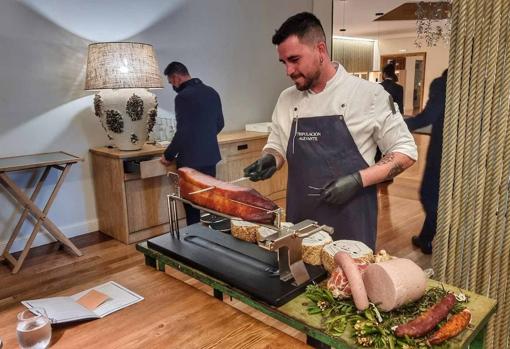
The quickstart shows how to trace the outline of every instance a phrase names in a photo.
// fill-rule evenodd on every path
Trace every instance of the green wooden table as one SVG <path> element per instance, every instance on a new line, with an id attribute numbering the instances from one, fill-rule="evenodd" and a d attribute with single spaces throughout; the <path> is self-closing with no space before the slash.
<path id="1" fill-rule="evenodd" d="M 317 348 L 333 347 L 338 348 L 363 348 L 353 343 L 349 326 L 340 339 L 333 337 L 325 333 L 321 328 L 321 315 L 308 315 L 305 304 L 309 300 L 302 294 L 280 307 L 274 307 L 252 298 L 251 296 L 217 279 L 211 277 L 174 259 L 164 255 L 148 247 L 146 241 L 136 245 L 137 250 L 145 254 L 145 264 L 164 272 L 166 266 L 176 269 L 214 288 L 214 297 L 223 300 L 224 293 L 260 311 L 265 314 L 282 322 L 306 334 L 308 344 Z M 486 325 L 496 306 L 496 301 L 480 295 L 451 286 L 443 284 L 444 287 L 457 293 L 461 291 L 469 297 L 468 309 L 472 312 L 471 325 L 462 334 L 451 340 L 452 348 L 482 348 Z M 441 285 L 438 281 L 429 280 L 429 287 Z"/>

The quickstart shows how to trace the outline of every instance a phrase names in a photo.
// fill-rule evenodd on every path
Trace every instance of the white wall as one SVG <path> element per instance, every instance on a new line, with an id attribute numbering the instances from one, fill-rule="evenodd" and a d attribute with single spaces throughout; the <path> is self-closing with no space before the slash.
<path id="1" fill-rule="evenodd" d="M 428 92 L 431 81 L 441 75 L 444 70 L 448 67 L 449 49 L 442 41 L 436 47 L 426 47 L 425 45 L 420 48 L 418 48 L 414 45 L 415 37 L 407 37 L 409 38 L 383 39 L 379 40 L 379 44 L 380 56 L 385 55 L 420 52 L 426 52 L 425 82 L 424 80 L 425 87 L 424 90 L 423 106 L 425 105 L 428 99 Z M 406 50 L 405 52 L 401 52 L 401 50 Z"/>
<path id="2" fill-rule="evenodd" d="M 332 56 L 332 43 L 333 21 L 333 0 L 313 0 L 313 12 L 316 17 L 320 20 L 322 25 L 325 32 L 327 47 L 330 54 L 330 59 Z"/>
<path id="3" fill-rule="evenodd" d="M 87 2 L 88 8 L 80 0 L 48 0 L 44 2 L 24 1 L 41 7 L 50 6 L 44 11 L 35 11 L 18 0 L 0 0 L 0 157 L 63 150 L 82 156 L 86 161 L 73 167 L 49 213 L 50 217 L 69 237 L 97 230 L 97 221 L 88 149 L 107 144 L 104 132 L 93 115 L 91 92 L 83 91 L 87 46 L 98 31 L 102 41 L 107 41 L 111 30 L 111 40 L 119 40 L 119 26 L 126 26 L 126 32 L 132 33 L 132 27 L 145 9 L 162 1 L 109 0 L 107 9 L 122 11 L 129 2 L 129 10 L 120 22 L 95 16 L 98 9 L 105 10 L 100 3 Z M 139 41 L 154 44 L 162 71 L 171 60 L 180 60 L 188 66 L 192 74 L 218 90 L 222 98 L 227 131 L 242 129 L 245 123 L 268 121 L 280 91 L 291 84 L 277 58 L 276 51 L 271 42 L 271 36 L 287 17 L 298 12 L 312 10 L 312 0 L 213 0 L 189 0 L 175 6 L 162 8 L 163 17 L 149 23 L 137 35 L 120 39 L 124 41 Z M 0 188 L 0 250 L 1 252 L 21 212 L 7 193 Z M 175 93 L 165 85 L 166 89 L 156 91 L 160 104 L 160 113 L 164 116 L 172 113 Z M 31 173 L 21 172 L 12 176 L 21 187 L 30 188 L 35 184 Z M 56 180 L 56 172 L 52 172 L 39 196 L 41 201 L 47 199 Z M 31 228 L 27 223 L 13 250 L 20 250 Z M 73 5 L 66 5 L 65 16 L 72 16 L 74 20 L 66 21 L 54 20 L 65 14 L 54 12 L 62 5 L 74 1 Z M 36 246 L 51 240 L 41 233 L 36 242 Z M 95 27 L 95 31 L 85 35 L 86 27 Z M 86 25 L 64 28 L 79 22 Z M 95 26 L 95 21 L 102 28 L 99 32 Z"/>

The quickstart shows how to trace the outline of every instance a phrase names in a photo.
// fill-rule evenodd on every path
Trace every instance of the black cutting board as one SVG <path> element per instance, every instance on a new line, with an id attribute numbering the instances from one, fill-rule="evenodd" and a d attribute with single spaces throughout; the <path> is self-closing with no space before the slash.
<path id="1" fill-rule="evenodd" d="M 208 275 L 224 282 L 270 305 L 279 306 L 284 304 L 303 292 L 308 284 L 322 281 L 327 275 L 325 270 L 319 266 L 305 265 L 310 275 L 309 282 L 297 286 L 291 281 L 281 281 L 277 273 L 278 267 L 277 254 L 263 249 L 256 245 L 236 239 L 230 235 L 217 232 L 197 222 L 197 224 L 180 229 L 180 238 L 173 237 L 170 233 L 148 240 L 148 247 L 203 272 Z"/>

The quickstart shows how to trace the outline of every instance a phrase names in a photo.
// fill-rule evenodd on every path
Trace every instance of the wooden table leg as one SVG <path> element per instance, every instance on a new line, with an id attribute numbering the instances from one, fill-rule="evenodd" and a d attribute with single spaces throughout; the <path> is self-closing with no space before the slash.
<path id="1" fill-rule="evenodd" d="M 145 265 L 152 267 L 156 269 L 157 263 L 156 265 L 156 260 L 152 257 L 146 254 L 145 255 Z"/>
<path id="2" fill-rule="evenodd" d="M 328 345 L 314 338 L 307 335 L 307 338 L 306 343 L 314 348 L 319 349 L 328 349 L 332 348 Z"/>
<path id="3" fill-rule="evenodd" d="M 480 330 L 480 331 L 473 340 L 470 344 L 469 347 L 471 349 L 483 349 L 484 345 L 484 340 L 487 330 L 487 325 L 485 325 L 483 329 Z"/>
<path id="4" fill-rule="evenodd" d="M 10 250 L 14 242 L 18 235 L 25 220 L 29 215 L 29 209 L 25 207 L 21 216 L 4 250 L 4 256 L 7 258 L 5 255 L 6 253 L 10 253 Z M 42 186 L 46 179 L 50 171 L 51 166 L 46 167 L 33 192 L 30 198 L 30 200 L 34 202 L 38 195 Z"/>
<path id="5" fill-rule="evenodd" d="M 214 288 L 213 291 L 213 293 L 214 297 L 222 301 L 223 301 L 223 292 L 220 291 Z"/>
<path id="6" fill-rule="evenodd" d="M 68 247 L 78 256 L 82 256 L 81 252 L 59 229 L 28 197 L 23 191 L 19 189 L 15 183 L 4 173 L 0 173 L 0 181 L 6 185 L 6 189 L 26 207 L 28 208 L 35 217 L 37 219 L 42 221 L 42 225 L 46 228 L 51 235 Z M 67 169 L 69 169 L 69 163 Z"/>
<path id="7" fill-rule="evenodd" d="M 47 216 L 47 214 L 72 164 L 68 164 L 63 168 L 59 168 L 62 172 L 42 212 L 35 204 L 32 199 L 39 193 L 36 186 L 37 193 L 33 194 L 31 199 L 4 173 L 0 173 L 0 180 L 8 191 L 25 207 L 22 217 L 16 228 L 18 229 L 9 242 L 13 243 L 20 228 L 28 214 L 27 211 L 35 217 L 36 223 L 32 232 L 21 254 L 20 258 L 16 261 L 9 252 L 10 247 L 4 251 L 4 255 L 9 262 L 14 263 L 13 273 L 17 273 L 25 259 L 35 238 L 41 227 L 42 224 L 53 237 L 68 247 L 78 256 L 82 256 L 81 252 L 58 228 Z M 51 167 L 47 167 L 43 176 L 37 186 L 42 185 Z"/>
<path id="8" fill-rule="evenodd" d="M 32 232 L 22 251 L 20 256 L 13 265 L 12 273 L 14 274 L 18 273 L 21 267 L 29 252 L 35 238 L 41 227 L 41 221 L 37 220 L 35 224 Z M 38 182 L 34 191 L 29 200 L 34 201 L 38 194 L 42 185 L 46 179 L 50 171 L 51 167 L 47 166 L 41 178 Z M 30 211 L 26 207 L 13 233 L 14 239 L 17 235 L 22 226 L 24 221 L 27 217 Z M 43 212 L 46 214 L 50 208 L 51 204 L 47 204 Z M 9 262 L 13 263 L 14 257 L 11 255 L 9 256 L 13 258 L 8 258 Z M 9 246 L 9 249 L 5 251 L 10 254 L 9 251 L 11 246 Z"/>

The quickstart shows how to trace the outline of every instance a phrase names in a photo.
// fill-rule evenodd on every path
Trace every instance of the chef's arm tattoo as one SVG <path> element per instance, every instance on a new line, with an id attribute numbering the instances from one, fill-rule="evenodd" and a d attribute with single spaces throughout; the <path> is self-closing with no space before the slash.
<path id="1" fill-rule="evenodd" d="M 400 163 L 395 154 L 396 153 L 388 153 L 378 162 L 375 164 L 378 166 L 388 166 L 390 167 L 387 175 L 385 179 L 386 180 L 392 179 L 393 178 L 404 171 L 407 167 Z"/>
<path id="2" fill-rule="evenodd" d="M 389 152 L 377 163 L 367 168 L 360 171 L 361 176 L 362 178 L 363 186 L 366 187 L 386 181 L 396 176 L 412 165 L 416 161 L 405 154 L 396 151 L 394 152 Z"/>

